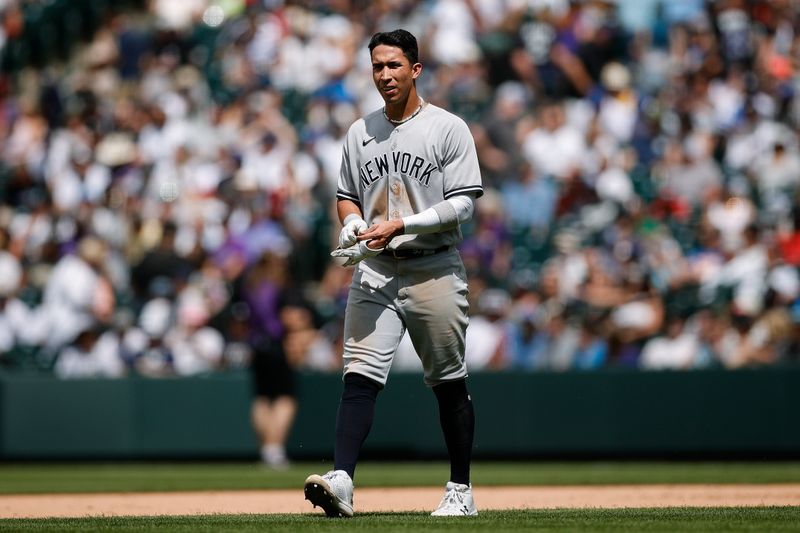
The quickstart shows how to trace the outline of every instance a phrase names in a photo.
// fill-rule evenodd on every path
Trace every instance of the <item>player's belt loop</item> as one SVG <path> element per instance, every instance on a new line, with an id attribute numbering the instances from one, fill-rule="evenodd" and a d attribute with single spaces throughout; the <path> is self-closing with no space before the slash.
<path id="1" fill-rule="evenodd" d="M 451 245 L 444 245 L 434 249 L 387 249 L 381 252 L 380 255 L 388 256 L 397 259 L 406 259 L 424 257 L 440 253 L 451 249 Z"/>

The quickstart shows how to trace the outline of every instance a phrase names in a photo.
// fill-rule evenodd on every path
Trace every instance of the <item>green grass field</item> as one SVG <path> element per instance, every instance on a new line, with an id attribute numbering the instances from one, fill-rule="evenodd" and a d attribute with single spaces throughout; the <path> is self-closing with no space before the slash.
<path id="1" fill-rule="evenodd" d="M 298 463 L 285 472 L 268 470 L 255 463 L 117 463 L 63 464 L 0 464 L 0 494 L 17 494 L 94 492 L 265 489 L 300 488 L 308 473 L 323 473 L 332 467 L 330 463 Z M 800 483 L 800 462 L 566 462 L 480 462 L 473 465 L 473 482 L 480 485 L 591 485 L 614 484 L 710 483 Z M 365 462 L 359 465 L 357 474 L 359 487 L 376 487 L 386 485 L 387 478 L 394 487 L 416 486 L 441 486 L 449 471 L 446 464 L 438 462 L 397 463 Z"/>
<path id="2" fill-rule="evenodd" d="M 777 508 L 742 508 L 569 510 L 488 511 L 472 518 L 435 519 L 424 513 L 384 513 L 362 514 L 353 519 L 328 520 L 318 515 L 228 515 L 188 517 L 167 517 L 11 520 L 0 521 L 0 530 L 9 531 L 81 532 L 88 531 L 138 532 L 150 531 L 167 532 L 253 532 L 257 531 L 286 532 L 311 531 L 318 533 L 345 531 L 379 531 L 383 533 L 420 531 L 431 532 L 528 531 L 547 532 L 591 531 L 638 532 L 773 531 L 798 531 L 800 527 L 800 507 L 781 507 Z"/>
<path id="3" fill-rule="evenodd" d="M 289 531 L 312 530 L 316 533 L 335 531 L 427 532 L 450 531 L 559 531 L 608 531 L 631 532 L 654 531 L 800 531 L 800 507 L 741 507 L 734 508 L 600 509 L 574 509 L 507 511 L 484 511 L 474 519 L 434 519 L 426 513 L 364 513 L 351 520 L 329 520 L 316 513 L 297 515 L 224 515 L 169 517 L 111 517 L 107 518 L 0 520 L 0 531 L 112 531 L 116 532 Z M 323 472 L 331 467 L 326 463 L 298 463 L 286 472 L 275 472 L 251 463 L 169 463 L 71 464 L 0 464 L 0 494 L 257 489 L 300 488 L 306 475 L 312 472 Z M 573 485 L 683 483 L 800 483 L 800 462 L 576 462 L 564 463 L 544 462 L 482 463 L 474 464 L 473 479 L 476 485 Z M 388 463 L 366 462 L 359 466 L 358 487 L 383 486 L 389 479 L 391 486 L 441 486 L 449 471 L 444 463 Z"/>

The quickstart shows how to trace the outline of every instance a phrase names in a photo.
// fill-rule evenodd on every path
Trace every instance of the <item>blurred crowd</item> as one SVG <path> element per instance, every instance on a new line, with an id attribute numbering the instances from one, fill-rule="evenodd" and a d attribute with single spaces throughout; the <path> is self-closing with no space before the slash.
<path id="1" fill-rule="evenodd" d="M 403 27 L 418 36 L 424 68 L 418 87 L 424 99 L 461 115 L 469 124 L 478 148 L 486 193 L 477 203 L 476 219 L 465 227 L 461 250 L 470 278 L 472 306 L 466 356 L 471 370 L 556 371 L 623 367 L 647 369 L 733 368 L 796 363 L 800 349 L 800 142 L 800 5 L 790 0 L 225 0 L 151 0 L 97 13 L 96 31 L 81 38 L 67 58 L 26 65 L 33 46 L 23 38 L 51 3 L 70 12 L 70 2 L 0 1 L 0 41 L 4 67 L 0 95 L 0 368 L 51 370 L 59 376 L 192 375 L 247 366 L 253 346 L 268 331 L 283 339 L 290 362 L 298 369 L 339 371 L 344 304 L 352 271 L 328 257 L 339 229 L 333 205 L 343 138 L 351 122 L 383 104 L 373 86 L 366 43 L 373 32 Z M 413 347 L 404 339 L 394 366 L 397 371 L 419 370 Z"/>

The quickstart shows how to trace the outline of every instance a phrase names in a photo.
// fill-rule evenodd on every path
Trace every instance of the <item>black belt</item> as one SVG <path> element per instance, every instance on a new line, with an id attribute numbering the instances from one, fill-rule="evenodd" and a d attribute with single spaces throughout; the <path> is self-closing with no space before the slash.
<path id="1" fill-rule="evenodd" d="M 444 245 L 434 249 L 386 249 L 378 255 L 391 257 L 395 259 L 403 259 L 424 257 L 440 253 L 451 249 L 451 245 Z"/>

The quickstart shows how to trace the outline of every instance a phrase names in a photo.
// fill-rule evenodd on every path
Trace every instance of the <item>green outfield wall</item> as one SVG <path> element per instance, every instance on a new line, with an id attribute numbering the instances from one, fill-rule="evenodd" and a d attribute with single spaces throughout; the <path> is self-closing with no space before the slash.
<path id="1" fill-rule="evenodd" d="M 600 457 L 621 456 L 675 457 L 698 456 L 725 457 L 741 456 L 772 457 L 800 456 L 800 368 L 733 371 L 656 372 L 614 371 L 549 374 L 495 373 L 474 374 L 469 380 L 477 415 L 475 453 L 478 458 L 519 457 Z M 249 424 L 250 381 L 245 373 L 231 373 L 190 379 L 57 380 L 51 377 L 0 374 L 0 459 L 143 459 L 256 458 L 256 441 Z M 364 449 L 365 456 L 401 458 L 443 458 L 444 445 L 439 430 L 434 397 L 416 374 L 394 374 L 379 398 L 375 422 Z M 289 451 L 295 459 L 326 459 L 331 457 L 334 424 L 341 381 L 338 375 L 302 374 L 298 382 L 299 412 L 289 443 Z"/>

